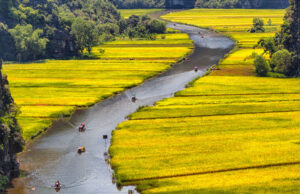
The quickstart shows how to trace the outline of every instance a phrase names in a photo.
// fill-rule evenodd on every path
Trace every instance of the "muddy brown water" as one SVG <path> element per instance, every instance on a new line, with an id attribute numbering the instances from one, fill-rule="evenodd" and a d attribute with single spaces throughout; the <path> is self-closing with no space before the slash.
<path id="1" fill-rule="evenodd" d="M 26 171 L 27 175 L 26 177 L 14 179 L 14 188 L 9 190 L 9 194 L 38 193 L 40 194 L 57 193 L 51 186 L 58 180 L 63 184 L 60 193 L 76 194 L 75 193 L 85 194 L 94 193 L 128 193 L 129 188 L 134 190 L 135 186 L 118 189 L 112 180 L 112 171 L 109 165 L 105 161 L 106 157 L 104 153 L 108 151 L 112 130 L 114 130 L 118 124 L 125 120 L 127 115 L 135 112 L 140 106 L 153 105 L 155 102 L 168 97 L 172 97 L 176 92 L 184 89 L 187 83 L 199 76 L 202 76 L 210 66 L 217 63 L 232 47 L 234 42 L 229 39 L 212 32 L 198 28 L 169 22 L 167 26 L 189 34 L 190 38 L 194 40 L 195 48 L 194 53 L 190 55 L 188 60 L 178 64 L 164 73 L 154 78 L 147 81 L 141 85 L 101 102 L 86 110 L 79 110 L 67 121 L 62 120 L 55 122 L 51 128 L 43 135 L 28 146 L 26 151 L 19 156 L 22 170 Z M 87 124 L 87 131 L 83 134 L 78 133 L 78 126 L 83 122 Z M 77 148 L 81 146 L 86 146 L 86 152 L 81 155 L 77 154 Z M 138 98 L 136 103 L 131 103 L 131 97 L 134 95 Z M 195 73 L 193 69 L 196 64 L 199 68 L 199 72 Z M 108 141 L 103 140 L 103 135 L 108 135 Z"/>

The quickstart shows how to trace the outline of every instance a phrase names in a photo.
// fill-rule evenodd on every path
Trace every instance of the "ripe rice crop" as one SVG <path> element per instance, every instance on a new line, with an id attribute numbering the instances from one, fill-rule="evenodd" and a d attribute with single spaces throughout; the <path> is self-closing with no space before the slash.
<path id="1" fill-rule="evenodd" d="M 253 169 L 245 170 L 241 173 L 240 171 L 227 172 L 183 177 L 156 180 L 141 186 L 141 191 L 151 187 L 152 189 L 146 190 L 145 193 L 161 193 L 176 194 L 187 193 L 191 194 L 206 193 L 273 193 L 300 193 L 299 180 L 300 176 L 298 172 L 300 171 L 300 165 L 293 165 L 289 166 L 272 167 L 263 169 Z M 154 184 L 157 188 L 153 188 L 150 186 Z"/>
<path id="2" fill-rule="evenodd" d="M 17 105 L 20 106 L 20 113 L 18 119 L 23 131 L 23 135 L 26 140 L 34 137 L 46 128 L 50 126 L 52 120 L 62 116 L 70 116 L 77 107 L 83 107 L 90 106 L 102 100 L 126 89 L 140 84 L 146 79 L 166 70 L 174 63 L 190 53 L 193 47 L 192 42 L 186 34 L 167 34 L 165 39 L 161 39 L 159 34 L 157 41 L 147 40 L 128 40 L 120 39 L 92 49 L 94 56 L 98 56 L 98 59 L 88 60 L 48 60 L 30 63 L 20 64 L 10 64 L 4 65 L 4 73 L 8 75 L 12 95 Z M 100 49 L 105 51 L 100 53 Z M 131 45 L 139 45 L 136 47 Z"/>
<path id="3" fill-rule="evenodd" d="M 300 163 L 299 134 L 300 118 L 300 78 L 284 78 L 256 77 L 254 70 L 253 60 L 248 57 L 254 52 L 262 55 L 263 49 L 251 49 L 261 37 L 273 37 L 282 22 L 284 10 L 198 9 L 170 13 L 162 18 L 169 20 L 202 27 L 217 31 L 233 38 L 236 42 L 237 49 L 222 59 L 216 69 L 211 71 L 209 75 L 199 79 L 184 90 L 176 93 L 174 97 L 157 102 L 154 107 L 143 107 L 137 112 L 129 116 L 129 120 L 121 123 L 113 133 L 112 144 L 110 148 L 111 162 L 118 182 L 123 185 L 137 185 L 137 189 L 143 193 L 261 193 L 300 193 L 299 173 Z M 267 33 L 248 33 L 254 17 L 262 17 L 266 23 L 270 18 L 273 26 L 266 26 Z M 202 66 L 200 62 L 194 65 Z"/>

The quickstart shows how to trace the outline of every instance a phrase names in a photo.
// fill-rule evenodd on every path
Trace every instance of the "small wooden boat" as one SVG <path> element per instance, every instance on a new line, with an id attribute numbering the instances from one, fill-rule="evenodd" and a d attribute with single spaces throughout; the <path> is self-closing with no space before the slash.
<path id="1" fill-rule="evenodd" d="M 85 147 L 79 147 L 77 151 L 78 153 L 79 154 L 84 153 L 86 151 Z"/>
<path id="2" fill-rule="evenodd" d="M 137 100 L 137 99 L 134 95 L 131 100 L 134 104 Z"/>

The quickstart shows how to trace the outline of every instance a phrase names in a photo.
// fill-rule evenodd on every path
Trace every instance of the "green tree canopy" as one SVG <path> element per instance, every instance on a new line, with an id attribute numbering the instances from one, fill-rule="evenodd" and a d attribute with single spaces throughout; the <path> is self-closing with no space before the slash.
<path id="1" fill-rule="evenodd" d="M 40 56 L 44 55 L 46 49 L 46 45 L 48 41 L 48 39 L 46 38 L 42 38 L 43 33 L 43 29 L 39 29 L 33 30 L 33 26 L 29 24 L 25 25 L 19 25 L 19 24 L 14 28 L 9 30 L 9 32 L 13 38 L 15 43 L 15 45 L 19 60 L 24 60 L 35 59 Z"/>
<path id="2" fill-rule="evenodd" d="M 276 46 L 276 44 L 274 40 L 274 38 L 270 37 L 268 38 L 264 38 L 260 39 L 256 46 L 254 47 L 260 47 L 264 49 L 264 53 L 266 53 L 270 54 L 271 57 L 278 49 Z"/>
<path id="3" fill-rule="evenodd" d="M 265 32 L 264 24 L 264 20 L 260 18 L 253 18 L 253 26 L 251 30 L 252 33 L 256 32 L 255 33 Z"/>
<path id="4" fill-rule="evenodd" d="M 267 76 L 267 73 L 270 71 L 270 67 L 268 63 L 265 58 L 261 55 L 256 55 L 254 62 L 255 68 L 256 68 L 255 70 L 258 76 Z"/>
<path id="5" fill-rule="evenodd" d="M 93 22 L 85 20 L 81 18 L 77 18 L 73 23 L 71 27 L 71 34 L 74 36 L 76 45 L 81 54 L 85 48 L 86 49 L 87 49 L 90 54 L 92 47 L 96 45 L 98 43 L 98 39 L 99 37 L 94 24 Z"/>
<path id="6" fill-rule="evenodd" d="M 0 0 L 0 15 L 7 16 L 11 7 L 13 4 L 12 0 Z"/>
<path id="7" fill-rule="evenodd" d="M 148 27 L 151 34 L 152 33 L 165 33 L 166 30 L 166 26 L 165 22 L 157 20 L 158 19 L 154 19 L 152 20 L 151 20 Z"/>
<path id="8" fill-rule="evenodd" d="M 288 50 L 284 49 L 282 50 L 280 50 L 273 54 L 273 55 L 270 62 L 271 64 L 271 66 L 275 72 L 279 73 L 286 74 L 286 75 L 290 73 L 291 67 L 291 62 L 292 58 L 291 54 Z"/>

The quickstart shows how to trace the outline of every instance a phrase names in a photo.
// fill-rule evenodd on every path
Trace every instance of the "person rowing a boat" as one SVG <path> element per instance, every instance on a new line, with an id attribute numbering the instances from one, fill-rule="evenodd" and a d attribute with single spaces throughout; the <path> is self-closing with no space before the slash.
<path id="1" fill-rule="evenodd" d="M 56 190 L 57 189 L 60 189 L 61 188 L 61 184 L 60 184 L 59 180 L 57 180 L 54 186 Z"/>
<path id="2" fill-rule="evenodd" d="M 134 104 L 137 100 L 136 96 L 133 96 L 131 100 L 132 100 L 132 101 Z"/>
<path id="3" fill-rule="evenodd" d="M 81 123 L 81 126 L 79 128 L 79 132 L 84 132 L 86 130 L 86 126 L 85 123 Z"/>
<path id="4" fill-rule="evenodd" d="M 199 69 L 198 66 L 195 66 L 194 69 L 195 72 L 198 72 Z"/>

